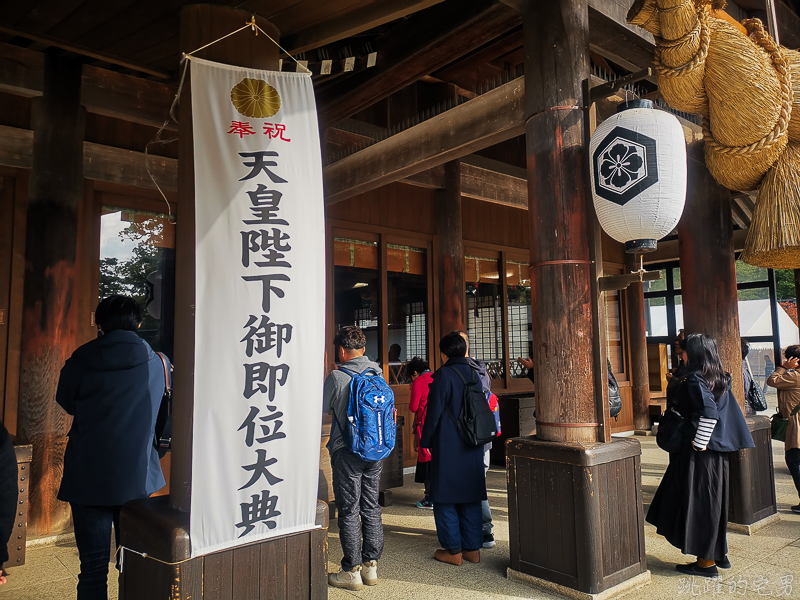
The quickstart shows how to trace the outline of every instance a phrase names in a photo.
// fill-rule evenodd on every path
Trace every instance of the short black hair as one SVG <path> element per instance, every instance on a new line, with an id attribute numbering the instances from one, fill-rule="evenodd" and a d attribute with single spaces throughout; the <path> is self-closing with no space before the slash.
<path id="1" fill-rule="evenodd" d="M 415 356 L 410 360 L 406 363 L 405 368 L 407 375 L 413 375 L 414 373 L 421 374 L 428 370 L 429 370 L 429 363 L 423 359 Z"/>
<path id="2" fill-rule="evenodd" d="M 785 349 L 784 354 L 785 358 L 788 359 L 792 358 L 796 358 L 800 359 L 800 345 L 790 345 Z M 768 358 L 768 354 L 764 356 Z"/>
<path id="3" fill-rule="evenodd" d="M 439 348 L 442 353 L 449 358 L 465 357 L 467 352 L 467 342 L 457 330 L 444 336 L 439 343 Z"/>
<path id="4" fill-rule="evenodd" d="M 750 345 L 747 339 L 741 339 L 741 351 L 742 359 L 744 360 L 748 355 L 750 351 Z"/>
<path id="5" fill-rule="evenodd" d="M 142 320 L 142 314 L 141 309 L 137 302 L 131 297 L 119 295 L 112 295 L 102 300 L 98 305 L 95 311 L 95 323 L 105 334 L 115 330 L 124 330 L 136 332 Z"/>
<path id="6" fill-rule="evenodd" d="M 362 330 L 356 326 L 347 326 L 340 329 L 333 340 L 335 347 L 351 350 L 358 349 L 362 349 L 366 347 L 366 338 Z"/>

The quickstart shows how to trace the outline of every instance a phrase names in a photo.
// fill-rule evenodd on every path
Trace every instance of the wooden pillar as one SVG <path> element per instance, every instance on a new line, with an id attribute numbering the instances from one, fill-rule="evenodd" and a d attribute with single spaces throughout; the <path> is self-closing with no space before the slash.
<path id="1" fill-rule="evenodd" d="M 191 80 L 187 73 L 180 102 L 179 131 L 178 199 L 181 209 L 176 228 L 176 271 L 173 442 L 170 489 L 170 505 L 183 512 L 190 509 L 191 488 L 192 420 L 194 395 L 195 269 L 195 220 L 193 142 L 191 108 Z M 240 28 L 250 19 L 250 13 L 225 6 L 204 4 L 186 6 L 181 12 L 180 48 L 184 52 L 191 52 Z M 277 70 L 279 53 L 278 47 L 262 35 L 256 36 L 248 29 L 212 45 L 193 55 L 199 58 L 245 67 L 269 70 Z M 266 20 L 256 17 L 257 24 L 275 40 L 279 41 L 279 30 Z"/>
<path id="2" fill-rule="evenodd" d="M 465 293 L 462 209 L 461 192 L 461 170 L 459 161 L 452 161 L 445 164 L 445 188 L 437 192 L 435 206 L 435 222 L 438 241 L 439 293 L 439 329 L 442 337 L 453 330 L 465 330 L 464 311 Z"/>
<path id="3" fill-rule="evenodd" d="M 584 142 L 585 115 L 583 110 L 582 83 L 589 75 L 587 0 L 558 0 L 539 2 L 530 0 L 524 13 L 525 65 L 525 114 L 529 116 L 526 132 L 529 203 L 533 359 L 536 378 L 537 412 L 537 437 L 553 441 L 598 441 L 601 431 L 594 397 L 592 331 L 591 265 L 588 240 L 586 191 L 587 151 Z"/>
<path id="4" fill-rule="evenodd" d="M 650 430 L 650 420 L 649 409 L 650 397 L 644 298 L 643 284 L 639 282 L 630 285 L 625 291 L 625 299 L 630 355 L 630 378 L 632 389 L 632 396 L 634 427 L 636 431 Z M 631 271 L 639 268 L 638 255 L 628 255 L 626 262 L 626 270 Z"/>
<path id="5" fill-rule="evenodd" d="M 69 526 L 70 514 L 68 505 L 56 499 L 63 469 L 63 458 L 70 419 L 54 400 L 60 370 L 77 345 L 77 309 L 78 305 L 76 259 L 78 214 L 83 192 L 83 151 L 85 111 L 80 103 L 81 61 L 59 50 L 45 52 L 43 95 L 32 100 L 33 162 L 30 178 L 26 224 L 25 273 L 23 299 L 23 328 L 20 364 L 18 435 L 33 446 L 30 493 L 29 534 L 33 537 L 62 532 Z"/>
<path id="6" fill-rule="evenodd" d="M 715 181 L 706 167 L 700 143 L 689 147 L 687 194 L 686 206 L 678 226 L 682 300 L 684 311 L 684 326 L 687 333 L 704 333 L 716 339 L 723 367 L 732 377 L 732 390 L 744 413 L 744 390 L 741 354 L 730 192 Z"/>

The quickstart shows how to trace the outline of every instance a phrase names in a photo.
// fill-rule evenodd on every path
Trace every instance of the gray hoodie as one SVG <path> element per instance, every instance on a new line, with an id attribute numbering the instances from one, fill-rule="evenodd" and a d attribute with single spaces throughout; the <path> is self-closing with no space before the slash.
<path id="1" fill-rule="evenodd" d="M 334 416 L 331 429 L 331 434 L 327 447 L 331 455 L 340 448 L 345 447 L 345 443 L 342 437 L 341 431 L 337 423 L 347 424 L 347 409 L 349 401 L 351 376 L 342 371 L 334 370 L 326 378 L 323 391 L 323 412 L 332 412 Z M 360 356 L 347 361 L 341 366 L 354 372 L 361 373 L 371 368 L 382 374 L 382 368 L 377 363 L 373 362 L 366 356 Z"/>

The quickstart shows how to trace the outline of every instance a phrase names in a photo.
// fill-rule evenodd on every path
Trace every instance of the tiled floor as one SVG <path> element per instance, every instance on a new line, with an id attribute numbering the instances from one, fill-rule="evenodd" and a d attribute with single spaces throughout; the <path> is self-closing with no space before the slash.
<path id="1" fill-rule="evenodd" d="M 406 476 L 406 485 L 394 491 L 394 506 L 384 509 L 385 551 L 379 565 L 379 585 L 356 592 L 329 588 L 329 597 L 334 600 L 358 597 L 380 600 L 445 599 L 463 600 L 529 598 L 557 598 L 506 578 L 509 555 L 505 471 L 493 467 L 488 476 L 489 496 L 495 524 L 496 547 L 482 552 L 482 562 L 455 567 L 436 562 L 432 555 L 438 545 L 431 511 L 417 509 L 414 504 L 421 496 L 421 486 L 413 482 L 413 475 Z M 645 527 L 648 566 L 652 573 L 652 583 L 626 595 L 630 600 L 661 599 L 677 600 L 697 595 L 734 598 L 800 596 L 800 515 L 789 512 L 788 507 L 797 502 L 797 495 L 784 462 L 782 444 L 773 443 L 778 504 L 781 521 L 752 535 L 728 534 L 729 555 L 734 568 L 723 572 L 717 588 L 706 587 L 707 579 L 690 580 L 675 573 L 674 564 L 688 560 L 654 531 L 651 525 Z M 29 550 L 26 566 L 11 570 L 8 584 L 0 587 L 0 600 L 66 600 L 76 598 L 76 578 L 79 568 L 75 546 L 67 544 Z M 649 503 L 666 465 L 666 455 L 655 446 L 654 437 L 638 438 L 642 444 L 642 479 L 645 502 Z M 334 519 L 329 534 L 329 570 L 337 569 L 341 553 Z M 117 598 L 116 577 L 111 577 L 109 598 Z"/>

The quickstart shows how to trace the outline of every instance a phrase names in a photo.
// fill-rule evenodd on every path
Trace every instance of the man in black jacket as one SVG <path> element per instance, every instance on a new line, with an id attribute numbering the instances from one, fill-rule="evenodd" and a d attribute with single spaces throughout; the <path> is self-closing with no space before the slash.
<path id="1" fill-rule="evenodd" d="M 111 296 L 100 302 L 94 314 L 100 336 L 78 348 L 62 368 L 55 401 L 73 418 L 64 460 L 64 471 L 58 498 L 71 504 L 75 536 L 81 563 L 78 586 L 78 600 L 106 600 L 111 528 L 113 522 L 118 547 L 120 507 L 128 501 L 147 497 L 165 485 L 154 443 L 154 427 L 165 385 L 164 368 L 161 360 L 137 333 L 141 320 L 141 309 L 131 297 Z"/>

